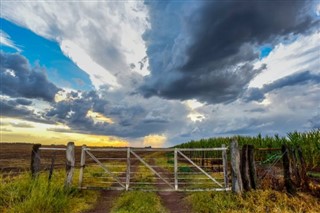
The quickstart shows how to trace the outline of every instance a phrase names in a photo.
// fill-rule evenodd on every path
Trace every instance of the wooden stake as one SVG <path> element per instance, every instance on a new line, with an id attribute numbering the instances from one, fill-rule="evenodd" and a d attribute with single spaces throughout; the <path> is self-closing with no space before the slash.
<path id="1" fill-rule="evenodd" d="M 41 164 L 40 151 L 41 144 L 34 144 L 32 148 L 31 159 L 31 165 L 30 165 L 32 177 L 35 178 L 38 174 L 41 168 Z"/>
<path id="2" fill-rule="evenodd" d="M 283 160 L 284 174 L 284 180 L 286 189 L 289 194 L 294 195 L 296 194 L 296 190 L 291 179 L 290 158 L 290 152 L 286 144 L 282 145 Z"/>
<path id="3" fill-rule="evenodd" d="M 302 186 L 304 190 L 310 190 L 309 183 L 309 179 L 307 175 L 306 164 L 303 156 L 301 147 L 299 145 L 297 148 L 298 157 L 300 162 L 300 165 L 301 167 L 299 171 L 301 179 L 302 179 Z"/>
<path id="4" fill-rule="evenodd" d="M 254 155 L 254 146 L 252 145 L 248 145 L 248 157 L 249 173 L 250 183 L 252 188 L 255 189 L 257 189 L 257 180 L 256 169 Z"/>
<path id="5" fill-rule="evenodd" d="M 130 147 L 128 147 L 127 150 L 127 163 L 126 178 L 126 191 L 130 190 L 129 189 L 130 183 L 130 170 L 131 166 L 130 155 Z"/>
<path id="6" fill-rule="evenodd" d="M 178 190 L 178 159 L 177 148 L 175 148 L 174 153 L 174 176 L 175 186 L 175 190 Z"/>

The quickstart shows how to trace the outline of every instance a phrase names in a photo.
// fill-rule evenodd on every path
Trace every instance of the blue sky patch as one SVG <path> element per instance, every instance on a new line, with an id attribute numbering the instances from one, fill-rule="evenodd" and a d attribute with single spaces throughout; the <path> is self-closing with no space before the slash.
<path id="1" fill-rule="evenodd" d="M 260 47 L 260 60 L 268 56 L 273 49 L 271 46 L 268 45 Z"/>
<path id="2" fill-rule="evenodd" d="M 22 50 L 20 54 L 26 57 L 29 61 L 32 66 L 36 66 L 39 65 L 46 68 L 49 80 L 56 84 L 57 86 L 62 87 L 66 87 L 78 90 L 89 90 L 94 88 L 90 80 L 89 75 L 72 62 L 70 59 L 63 54 L 57 42 L 49 40 L 37 35 L 31 31 L 27 29 L 18 26 L 4 19 L 0 19 L 2 29 L 5 33 L 9 35 L 11 40 Z M 14 53 L 18 51 L 13 48 L 1 45 L 0 50 L 9 53 Z"/>

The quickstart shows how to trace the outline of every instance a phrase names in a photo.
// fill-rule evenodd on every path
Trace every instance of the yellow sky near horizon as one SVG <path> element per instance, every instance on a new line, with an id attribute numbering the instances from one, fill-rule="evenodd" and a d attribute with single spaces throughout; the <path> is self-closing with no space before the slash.
<path id="1" fill-rule="evenodd" d="M 145 146 L 160 147 L 164 146 L 167 139 L 165 135 L 147 135 L 133 142 L 127 140 L 119 137 L 103 135 L 99 135 L 78 133 L 73 133 L 71 129 L 65 125 L 59 124 L 47 124 L 32 122 L 14 118 L 0 117 L 1 121 L 0 136 L 0 143 L 7 142 L 37 143 L 48 145 L 54 144 L 57 145 L 66 145 L 69 141 L 73 141 L 78 146 L 82 145 L 93 146 L 111 146 L 115 147 L 136 146 Z"/>
<path id="2" fill-rule="evenodd" d="M 69 128 L 63 125 L 57 125 L 37 123 L 23 120 L 19 119 L 9 118 L 1 118 L 1 127 L 0 142 L 19 142 L 48 144 L 67 144 L 67 142 L 72 141 L 77 145 L 81 145 L 85 144 L 89 146 L 128 146 L 129 142 L 124 139 L 112 136 L 98 135 L 77 133 L 67 132 L 62 132 L 52 131 L 55 129 L 61 129 L 70 130 Z"/>

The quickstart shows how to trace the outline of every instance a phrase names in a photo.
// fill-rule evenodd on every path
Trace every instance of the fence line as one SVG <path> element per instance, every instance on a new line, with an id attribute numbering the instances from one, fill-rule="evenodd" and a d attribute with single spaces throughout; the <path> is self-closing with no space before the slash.
<path id="1" fill-rule="evenodd" d="M 89 176 L 85 174 L 87 166 L 95 165 L 102 168 L 103 172 L 96 171 L 91 178 L 96 178 L 102 180 L 98 183 L 116 183 L 120 185 L 121 190 L 134 190 L 141 185 L 167 185 L 169 190 L 182 191 L 231 190 L 235 193 L 241 194 L 244 189 L 245 191 L 258 188 L 257 177 L 257 170 L 254 157 L 256 151 L 266 152 L 271 151 L 264 156 L 270 156 L 271 152 L 281 150 L 277 148 L 255 148 L 251 145 L 245 145 L 239 149 L 237 139 L 230 142 L 230 149 L 223 144 L 222 147 L 210 148 L 140 148 L 136 147 L 116 148 L 92 148 L 83 145 L 81 151 L 79 173 L 78 187 L 83 189 L 88 188 L 97 188 L 94 186 L 88 186 L 84 185 L 85 181 Z M 286 190 L 293 195 L 296 190 L 295 186 L 299 187 L 308 188 L 308 178 L 306 174 L 306 168 L 301 149 L 292 149 L 284 145 L 282 149 L 282 153 L 272 158 L 271 164 L 267 169 L 261 170 L 261 165 L 259 165 L 260 172 L 265 171 L 263 175 L 259 177 L 259 181 L 265 178 L 276 164 L 282 159 L 283 165 L 283 173 Z M 54 165 L 62 165 L 60 162 L 56 163 L 56 152 L 65 151 L 66 161 L 65 159 L 66 171 L 65 187 L 68 187 L 72 185 L 75 167 L 75 147 L 73 142 L 69 142 L 66 147 L 43 147 L 39 144 L 34 144 L 31 155 L 31 169 L 32 177 L 36 177 L 40 173 L 41 155 L 41 151 L 53 151 L 50 166 L 46 167 L 49 171 L 49 182 L 52 176 Z M 148 180 L 161 180 L 161 183 L 150 183 L 138 181 L 136 177 L 147 172 L 149 172 Z M 195 186 L 210 183 L 217 186 L 203 189 Z M 137 171 L 142 165 L 147 171 Z M 101 153 L 113 153 L 102 157 Z M 230 176 L 231 187 L 229 189 L 229 174 Z M 185 188 L 188 184 L 192 187 L 197 188 Z M 162 155 L 152 155 L 157 152 Z M 205 179 L 212 182 L 203 182 Z M 104 162 L 110 162 L 106 166 Z M 112 185 L 111 188 L 119 188 Z M 214 154 L 221 151 L 221 154 Z M 227 171 L 230 165 L 231 170 Z M 87 154 L 90 158 L 86 159 Z M 147 190 L 145 187 L 140 189 Z"/>

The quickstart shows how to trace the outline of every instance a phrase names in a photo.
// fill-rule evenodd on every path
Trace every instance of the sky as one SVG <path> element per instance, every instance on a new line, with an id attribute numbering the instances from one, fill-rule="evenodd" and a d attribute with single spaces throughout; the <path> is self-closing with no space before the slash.
<path id="1" fill-rule="evenodd" d="M 255 0 L 201 1 L 197 0 L 113 1 L 92 0 L 64 1 L 20 1 L 1 0 L 0 26 L 1 118 L 0 142 L 27 142 L 49 144 L 64 144 L 73 140 L 77 145 L 169 147 L 180 143 L 203 138 L 239 135 L 284 135 L 293 131 L 308 131 L 320 127 L 320 2 L 315 0 Z"/>

